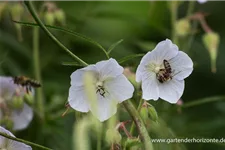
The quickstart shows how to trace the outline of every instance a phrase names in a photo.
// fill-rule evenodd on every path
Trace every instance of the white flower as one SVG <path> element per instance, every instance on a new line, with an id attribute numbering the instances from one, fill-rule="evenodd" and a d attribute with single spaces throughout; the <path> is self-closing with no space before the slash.
<path id="1" fill-rule="evenodd" d="M 197 0 L 198 2 L 198 3 L 202 4 L 207 2 L 207 0 Z"/>
<path id="2" fill-rule="evenodd" d="M 10 103 L 11 103 L 13 98 L 18 97 L 24 98 L 23 97 L 26 92 L 26 90 L 22 87 L 15 84 L 14 85 L 13 78 L 11 77 L 6 77 L 0 76 L 0 119 L 1 120 L 5 118 L 9 118 L 12 121 L 13 125 L 12 129 L 15 130 L 20 130 L 24 129 L 28 126 L 31 121 L 33 117 L 33 112 L 31 108 L 27 104 L 23 103 L 21 108 L 16 109 L 10 107 Z"/>
<path id="3" fill-rule="evenodd" d="M 183 52 L 178 50 L 178 47 L 174 44 L 168 39 L 159 43 L 158 43 L 155 49 L 145 55 L 142 59 L 137 69 L 136 76 L 136 82 L 142 82 L 143 99 L 148 100 L 152 99 L 157 100 L 160 98 L 165 100 L 171 103 L 175 103 L 179 100 L 183 93 L 184 89 L 184 79 L 190 75 L 193 70 L 193 63 L 189 56 Z"/>
<path id="4" fill-rule="evenodd" d="M 69 98 L 68 96 L 69 105 L 76 110 L 82 112 L 87 112 L 90 110 L 94 116 L 98 118 L 101 121 L 105 121 L 116 113 L 117 109 L 116 105 L 132 97 L 134 91 L 134 87 L 132 85 L 123 74 L 123 68 L 118 64 L 116 60 L 111 58 L 111 59 L 105 61 L 101 61 L 94 65 L 90 65 L 84 68 L 77 70 L 71 74 L 71 86 L 69 90 Z M 96 96 L 96 103 L 94 104 L 96 108 L 90 103 L 92 103 L 88 94 L 85 90 L 85 73 L 91 73 L 93 76 L 92 84 L 94 88 L 94 96 Z"/>
<path id="5" fill-rule="evenodd" d="M 0 135 L 0 149 L 3 150 L 31 150 L 33 149 L 29 146 L 23 143 L 12 140 L 4 137 Z M 12 137 L 15 137 L 11 132 L 0 126 L 0 132 L 3 133 L 4 133 Z"/>

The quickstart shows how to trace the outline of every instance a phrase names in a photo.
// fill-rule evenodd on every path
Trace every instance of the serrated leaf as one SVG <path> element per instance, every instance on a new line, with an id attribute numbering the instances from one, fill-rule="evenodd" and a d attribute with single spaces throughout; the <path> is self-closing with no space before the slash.
<path id="1" fill-rule="evenodd" d="M 107 52 L 109 54 L 110 54 L 112 50 L 122 42 L 123 42 L 123 39 L 120 39 L 120 40 L 110 46 Z"/>
<path id="2" fill-rule="evenodd" d="M 134 55 L 130 55 L 123 58 L 118 61 L 120 64 L 121 64 L 129 60 L 137 57 L 141 57 L 145 55 L 146 54 L 132 54 Z"/>

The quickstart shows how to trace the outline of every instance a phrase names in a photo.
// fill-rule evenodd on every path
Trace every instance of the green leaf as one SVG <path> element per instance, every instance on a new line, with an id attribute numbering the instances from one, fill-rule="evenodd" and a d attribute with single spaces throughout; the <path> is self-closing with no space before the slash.
<path id="1" fill-rule="evenodd" d="M 46 27 L 52 29 L 64 32 L 72 35 L 87 41 L 93 44 L 99 48 L 105 53 L 107 53 L 105 49 L 104 49 L 102 45 L 88 37 L 85 36 L 79 33 L 75 32 L 74 31 L 59 27 L 55 26 L 47 25 L 45 25 Z M 22 25 L 35 27 L 39 27 L 39 25 L 35 23 L 22 22 L 16 21 L 12 21 L 14 22 Z"/>
<path id="2" fill-rule="evenodd" d="M 134 55 L 130 55 L 123 58 L 118 61 L 120 64 L 121 64 L 129 60 L 137 57 L 141 57 L 145 55 L 146 54 L 132 54 Z"/>
<path id="3" fill-rule="evenodd" d="M 69 66 L 76 66 L 83 67 L 83 65 L 76 62 L 62 62 L 62 65 Z"/>
<path id="4" fill-rule="evenodd" d="M 123 42 L 123 39 L 120 39 L 120 40 L 110 46 L 107 52 L 109 54 L 110 54 L 112 50 L 122 42 Z"/>

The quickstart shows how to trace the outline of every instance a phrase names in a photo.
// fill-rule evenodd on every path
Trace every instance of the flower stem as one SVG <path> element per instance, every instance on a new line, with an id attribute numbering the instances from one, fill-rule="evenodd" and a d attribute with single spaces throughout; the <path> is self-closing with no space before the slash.
<path id="1" fill-rule="evenodd" d="M 189 1 L 188 4 L 189 2 L 188 7 L 188 8 L 186 16 L 187 17 L 191 16 L 192 13 L 194 9 L 195 3 L 195 1 Z"/>
<path id="2" fill-rule="evenodd" d="M 60 47 L 65 51 L 77 61 L 82 65 L 85 66 L 89 65 L 77 56 L 74 54 L 59 41 L 46 27 L 40 19 L 37 14 L 33 6 L 31 1 L 24 1 L 24 2 L 32 16 L 36 22 L 51 39 Z"/>
<path id="3" fill-rule="evenodd" d="M 138 112 L 133 105 L 129 100 L 125 101 L 124 100 L 123 104 L 126 109 L 130 115 L 133 119 L 138 130 L 140 137 L 140 138 L 144 143 L 145 150 L 153 150 L 153 147 L 150 137 L 146 128 L 143 121 L 142 120 Z"/>
<path id="4" fill-rule="evenodd" d="M 53 150 L 51 149 L 46 147 L 32 142 L 28 141 L 18 138 L 13 137 L 8 135 L 4 133 L 1 133 L 0 131 L 0 135 L 6 138 L 16 141 L 24 143 L 28 145 L 34 146 L 45 150 Z"/>
<path id="5" fill-rule="evenodd" d="M 41 78 L 40 60 L 39 55 L 39 28 L 33 28 L 33 61 L 34 69 L 35 79 L 36 79 L 40 82 L 42 81 Z M 44 108 L 43 95 L 42 90 L 43 89 L 39 88 L 37 90 L 37 107 L 39 114 L 39 115 L 43 120 L 44 116 Z"/>
<path id="6" fill-rule="evenodd" d="M 191 102 L 185 103 L 182 105 L 180 106 L 183 108 L 187 108 L 200 105 L 212 102 L 221 101 L 225 100 L 225 96 L 216 96 L 214 97 L 209 97 L 197 100 L 195 100 Z"/>
<path id="7" fill-rule="evenodd" d="M 141 107 L 143 103 L 143 99 L 141 97 L 137 110 L 139 112 Z M 132 123 L 130 131 L 131 136 L 132 135 L 134 131 L 134 129 L 135 123 L 133 121 Z"/>
<path id="8" fill-rule="evenodd" d="M 180 2 L 176 1 L 169 1 L 170 5 L 171 15 L 171 19 L 172 33 L 172 41 L 178 45 L 178 40 L 176 31 L 176 27 L 177 15 L 177 9 L 179 4 L 178 3 Z"/>

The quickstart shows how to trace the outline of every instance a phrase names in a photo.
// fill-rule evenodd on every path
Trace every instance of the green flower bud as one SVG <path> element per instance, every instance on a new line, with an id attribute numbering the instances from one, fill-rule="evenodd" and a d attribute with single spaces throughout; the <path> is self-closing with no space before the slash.
<path id="1" fill-rule="evenodd" d="M 13 4 L 10 8 L 11 15 L 13 20 L 18 21 L 20 20 L 20 18 L 24 12 L 24 8 L 23 7 L 20 3 L 15 3 L 17 4 Z"/>
<path id="2" fill-rule="evenodd" d="M 65 15 L 64 11 L 61 9 L 57 9 L 54 13 L 56 21 L 59 22 L 59 23 L 64 25 L 65 23 L 66 16 Z"/>
<path id="3" fill-rule="evenodd" d="M 10 104 L 11 107 L 15 109 L 21 109 L 23 106 L 24 102 L 22 97 L 18 96 L 14 96 Z"/>
<path id="4" fill-rule="evenodd" d="M 157 112 L 154 107 L 150 104 L 148 102 L 148 112 L 151 119 L 152 120 L 156 122 L 158 121 L 158 116 Z"/>
<path id="5" fill-rule="evenodd" d="M 175 29 L 178 36 L 187 36 L 190 32 L 191 27 L 190 23 L 188 19 L 181 19 L 177 21 L 175 25 Z"/>
<path id="6" fill-rule="evenodd" d="M 219 34 L 218 34 L 214 32 L 209 32 L 204 34 L 202 39 L 205 46 L 209 53 L 211 62 L 211 70 L 214 74 L 216 71 L 216 67 L 217 53 L 218 47 L 220 40 Z"/>
<path id="7" fill-rule="evenodd" d="M 140 115 L 143 121 L 146 122 L 147 121 L 149 117 L 148 110 L 147 106 L 142 106 L 140 110 Z"/>
<path id="8" fill-rule="evenodd" d="M 12 130 L 13 128 L 14 123 L 13 122 L 9 117 L 4 117 L 1 121 L 1 125 L 4 125 L 7 129 Z"/>
<path id="9" fill-rule="evenodd" d="M 33 105 L 34 101 L 34 97 L 30 91 L 28 94 L 27 92 L 24 96 L 24 101 L 29 105 Z"/>
<path id="10" fill-rule="evenodd" d="M 55 16 L 53 12 L 46 12 L 44 15 L 44 20 L 45 24 L 50 25 L 54 25 L 55 21 Z"/>
<path id="11" fill-rule="evenodd" d="M 120 143 L 121 139 L 122 139 L 121 135 L 118 130 L 114 129 L 108 129 L 106 133 L 106 140 L 109 144 L 116 143 Z"/>
<path id="12" fill-rule="evenodd" d="M 133 150 L 138 150 L 142 145 L 142 144 L 139 138 L 128 138 L 125 143 L 126 147 L 126 149 Z"/>

